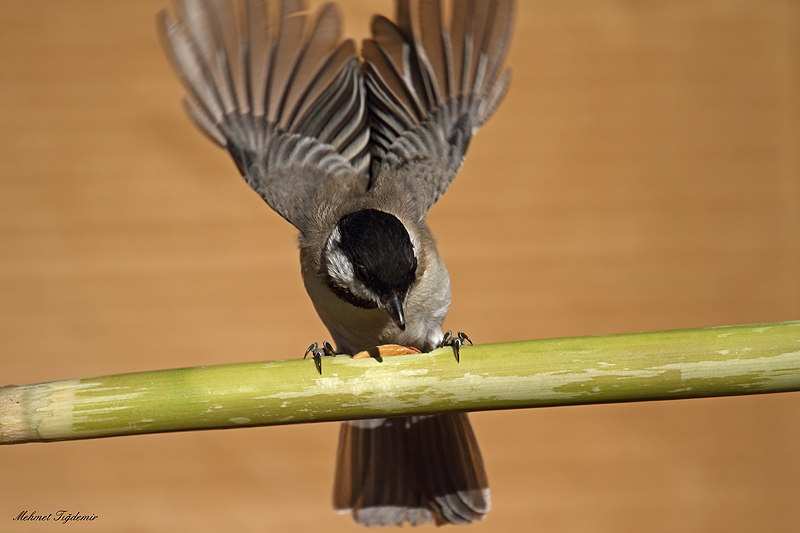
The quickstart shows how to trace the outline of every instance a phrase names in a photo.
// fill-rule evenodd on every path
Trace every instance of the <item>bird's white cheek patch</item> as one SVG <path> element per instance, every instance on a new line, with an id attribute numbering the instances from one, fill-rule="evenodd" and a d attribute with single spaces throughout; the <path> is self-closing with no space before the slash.
<path id="1" fill-rule="evenodd" d="M 342 286 L 345 287 L 349 286 L 355 277 L 352 264 L 350 261 L 340 249 L 337 248 L 329 251 L 326 255 L 326 259 L 328 272 L 332 278 Z"/>

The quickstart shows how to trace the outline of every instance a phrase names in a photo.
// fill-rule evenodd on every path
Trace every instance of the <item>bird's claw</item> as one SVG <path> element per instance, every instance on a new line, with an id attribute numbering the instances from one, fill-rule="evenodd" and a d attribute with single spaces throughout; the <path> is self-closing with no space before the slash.
<path id="1" fill-rule="evenodd" d="M 459 331 L 455 337 L 449 329 L 444 335 L 441 344 L 442 347 L 452 345 L 457 362 L 460 362 L 460 347 L 467 343 L 471 345 L 473 344 L 470 338 L 462 331 Z"/>
<path id="2" fill-rule="evenodd" d="M 336 356 L 336 353 L 332 346 L 328 341 L 324 341 L 321 349 L 317 342 L 311 344 L 304 354 L 304 360 L 311 353 L 316 367 L 320 375 L 322 374 L 322 356 Z"/>

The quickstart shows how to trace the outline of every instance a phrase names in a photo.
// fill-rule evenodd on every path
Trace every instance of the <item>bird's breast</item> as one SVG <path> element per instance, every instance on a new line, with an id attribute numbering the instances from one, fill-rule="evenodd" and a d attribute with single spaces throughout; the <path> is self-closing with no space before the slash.
<path id="1" fill-rule="evenodd" d="M 382 344 L 397 344 L 414 347 L 423 351 L 428 351 L 438 346 L 441 340 L 441 324 L 444 316 L 432 319 L 423 313 L 410 312 L 415 310 L 407 309 L 406 326 L 404 330 L 400 330 L 386 311 L 378 308 L 366 309 L 354 305 L 340 298 L 312 271 L 304 270 L 304 282 L 306 289 L 319 316 L 329 331 L 340 353 L 354 354 Z"/>

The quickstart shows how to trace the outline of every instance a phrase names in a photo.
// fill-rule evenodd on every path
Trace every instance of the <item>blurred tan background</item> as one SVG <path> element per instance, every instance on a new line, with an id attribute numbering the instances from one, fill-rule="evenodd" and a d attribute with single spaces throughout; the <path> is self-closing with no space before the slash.
<path id="1" fill-rule="evenodd" d="M 800 319 L 800 60 L 800 5 L 790 0 L 580 1 L 521 1 L 510 63 L 514 69 L 513 88 L 497 114 L 474 140 L 464 170 L 428 218 L 453 279 L 454 299 L 445 327 L 464 330 L 482 342 Z M 31 0 L 4 3 L 0 12 L 0 384 L 20 384 L 132 371 L 300 356 L 309 343 L 327 338 L 301 285 L 294 230 L 247 188 L 227 156 L 195 131 L 178 106 L 182 91 L 159 48 L 153 17 L 168 1 Z M 800 531 L 800 393 L 770 396 L 484 413 L 472 415 L 492 483 L 494 510 L 470 531 L 615 532 Z M 54 512 L 59 509 L 100 516 L 85 531 L 358 531 L 348 517 L 334 514 L 329 503 L 337 425 L 315 425 L 145 436 L 0 448 L 0 531 L 49 531 L 52 525 L 12 522 L 21 511 Z M 392 12 L 389 0 L 346 1 L 347 33 L 364 37 L 371 12 Z"/>

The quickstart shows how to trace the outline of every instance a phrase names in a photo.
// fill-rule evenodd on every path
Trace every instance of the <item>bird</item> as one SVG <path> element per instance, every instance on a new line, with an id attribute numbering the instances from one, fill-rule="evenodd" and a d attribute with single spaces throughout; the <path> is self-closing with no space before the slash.
<path id="1" fill-rule="evenodd" d="M 511 73 L 505 62 L 513 28 L 515 0 L 396 0 L 394 19 L 375 14 L 371 22 L 371 35 L 360 44 L 342 37 L 342 17 L 335 3 L 325 3 L 310 13 L 302 0 L 179 0 L 172 10 L 164 9 L 156 19 L 164 50 L 188 93 L 182 102 L 189 117 L 208 138 L 229 152 L 246 183 L 274 210 L 298 230 L 302 280 L 315 309 L 336 345 L 310 346 L 319 373 L 324 355 L 353 354 L 381 345 L 396 344 L 425 352 L 449 344 L 456 350 L 470 338 L 441 332 L 451 299 L 450 277 L 426 221 L 426 214 L 448 188 L 461 166 L 472 137 L 494 112 L 509 88 Z M 465 412 L 351 421 L 341 423 L 333 497 L 334 509 L 367 526 L 467 524 L 484 518 L 491 505 L 487 476 L 476 438 Z"/>

